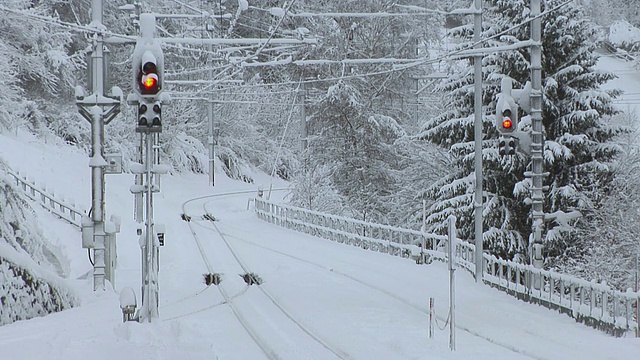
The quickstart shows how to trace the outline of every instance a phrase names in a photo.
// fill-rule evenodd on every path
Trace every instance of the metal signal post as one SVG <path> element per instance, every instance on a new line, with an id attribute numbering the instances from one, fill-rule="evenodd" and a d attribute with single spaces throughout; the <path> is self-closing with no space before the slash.
<path id="1" fill-rule="evenodd" d="M 144 228 L 139 228 L 142 263 L 142 304 L 137 317 L 139 321 L 151 321 L 158 318 L 159 288 L 158 278 L 159 272 L 159 247 L 164 244 L 164 230 L 158 231 L 162 224 L 155 224 L 153 217 L 153 193 L 159 192 L 158 179 L 156 175 L 166 173 L 169 167 L 156 164 L 154 153 L 154 143 L 157 135 L 162 132 L 162 106 L 170 101 L 170 97 L 163 92 L 163 81 L 164 59 L 162 50 L 158 41 L 154 38 L 155 32 L 155 18 L 153 14 L 140 14 L 140 32 L 141 36 L 136 43 L 133 56 L 133 93 L 128 96 L 128 104 L 137 106 L 136 132 L 141 134 L 140 153 L 141 163 L 131 165 L 131 171 L 136 174 L 136 183 L 129 189 L 136 197 L 136 207 L 141 206 L 142 197 L 145 201 L 144 219 L 140 218 L 138 209 L 136 209 L 136 219 L 140 222 L 144 221 Z"/>
<path id="2" fill-rule="evenodd" d="M 539 16 L 541 12 L 541 0 L 531 0 L 531 15 L 534 19 L 531 24 L 531 39 L 533 43 L 531 47 L 531 116 L 532 130 L 531 135 L 532 141 L 531 145 L 532 167 L 532 235 L 530 238 L 530 244 L 531 264 L 536 268 L 542 268 L 544 261 L 542 250 L 542 230 L 544 223 L 544 217 L 543 204 L 544 196 L 543 179 L 544 175 L 543 170 L 543 151 L 544 145 L 542 121 L 542 53 L 541 30 L 541 19 Z"/>

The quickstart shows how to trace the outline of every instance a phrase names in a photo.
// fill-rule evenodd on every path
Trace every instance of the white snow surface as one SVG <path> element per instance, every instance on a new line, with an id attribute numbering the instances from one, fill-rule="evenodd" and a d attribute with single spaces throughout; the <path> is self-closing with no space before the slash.
<path id="1" fill-rule="evenodd" d="M 234 315 L 234 311 L 245 321 L 273 358 L 286 359 L 622 359 L 635 357 L 640 351 L 640 338 L 614 338 L 578 323 L 565 315 L 523 302 L 487 286 L 475 283 L 471 275 L 463 270 L 456 271 L 456 351 L 449 351 L 449 333 L 436 328 L 433 338 L 429 339 L 429 298 L 434 297 L 440 327 L 444 322 L 448 309 L 448 271 L 445 264 L 417 265 L 412 261 L 298 233 L 263 222 L 246 206 L 252 194 L 205 197 L 240 190 L 256 191 L 260 185 L 268 190 L 269 178 L 253 174 L 262 184 L 246 184 L 217 175 L 215 188 L 209 187 L 207 175 L 162 176 L 160 193 L 155 196 L 155 220 L 167 226 L 166 245 L 160 249 L 160 319 L 152 323 L 123 323 L 118 294 L 125 287 L 134 288 L 140 305 L 140 251 L 132 214 L 132 197 L 128 189 L 133 182 L 132 174 L 107 175 L 106 192 L 107 215 L 115 214 L 122 217 L 122 229 L 118 237 L 118 271 L 114 291 L 94 292 L 86 250 L 81 249 L 80 232 L 36 206 L 45 233 L 52 243 L 60 245 L 71 260 L 71 277 L 64 281 L 82 298 L 82 305 L 74 309 L 0 327 L 0 359 L 262 359 L 269 358 L 256 344 Z M 90 204 L 90 174 L 87 155 L 64 145 L 45 144 L 27 134 L 16 137 L 0 136 L 0 157 L 40 182 L 47 180 L 48 188 L 81 204 Z M 244 266 L 261 277 L 269 298 L 255 285 L 247 287 L 240 276 L 244 271 L 214 229 L 219 228 Z M 222 274 L 222 287 L 232 297 L 231 304 L 225 303 L 218 288 L 204 285 L 202 275 L 211 270 Z M 184 205 L 185 212 L 192 216 L 193 231 L 201 240 L 202 256 L 187 223 L 179 219 Z M 199 220 L 206 210 L 218 219 L 215 223 Z M 272 199 L 282 199 L 284 192 L 273 192 Z M 273 188 L 287 185 L 276 181 Z M 321 343 L 308 336 L 311 332 Z"/>
<path id="2" fill-rule="evenodd" d="M 216 174 L 216 188 L 209 187 L 207 175 L 187 174 L 161 177 L 161 192 L 155 196 L 155 220 L 166 225 L 166 245 L 160 251 L 160 319 L 153 323 L 121 323 L 120 290 L 133 287 L 140 305 L 140 251 L 132 217 L 132 196 L 128 190 L 133 181 L 132 174 L 107 175 L 106 193 L 107 215 L 119 215 L 123 222 L 118 239 L 118 268 L 115 286 L 104 292 L 93 292 L 91 270 L 86 250 L 82 249 L 79 231 L 36 206 L 44 233 L 54 245 L 60 246 L 70 260 L 70 277 L 63 281 L 79 295 L 83 305 L 74 309 L 0 327 L 0 359 L 268 359 L 234 315 L 234 309 L 276 359 L 631 359 L 640 352 L 640 339 L 612 337 L 578 323 L 567 316 L 519 300 L 475 282 L 465 270 L 456 270 L 456 351 L 449 351 L 449 331 L 435 328 L 434 338 L 429 339 L 429 297 L 434 297 L 440 327 L 448 312 L 448 272 L 445 264 L 416 265 L 412 261 L 336 243 L 283 229 L 259 220 L 247 206 L 252 194 L 207 197 L 185 204 L 189 200 L 205 196 L 269 187 L 270 179 L 257 173 L 252 175 L 260 184 L 245 184 Z M 12 167 L 83 209 L 90 207 L 90 183 L 89 158 L 79 150 L 60 144 L 45 143 L 21 132 L 16 136 L 0 136 L 0 156 Z M 635 110 L 635 96 L 640 88 L 640 76 L 630 62 L 603 56 L 597 67 L 621 75 L 605 87 L 624 89 L 621 110 Z M 220 229 L 245 267 L 265 280 L 262 286 L 271 298 L 265 296 L 256 286 L 247 287 L 240 276 L 244 272 L 211 223 L 198 218 L 207 211 L 219 220 L 214 224 Z M 207 287 L 201 278 L 210 268 L 222 275 L 222 288 L 233 297 L 229 305 L 215 286 Z M 183 210 L 193 217 L 194 232 L 201 240 L 202 256 L 188 225 L 179 218 Z M 280 199 L 286 194 L 274 191 L 271 199 Z M 314 341 L 300 326 L 323 342 Z M 276 181 L 274 187 L 282 187 L 288 184 Z"/>
<path id="3" fill-rule="evenodd" d="M 640 105 L 640 71 L 636 62 L 632 61 L 626 61 L 610 55 L 602 55 L 599 60 L 597 66 L 598 69 L 611 72 L 618 76 L 616 78 L 603 85 L 603 89 L 615 89 L 622 90 L 623 94 L 614 101 L 620 111 L 627 113 L 637 120 L 639 114 L 638 109 L 638 105 Z"/>
<path id="4" fill-rule="evenodd" d="M 608 38 L 611 43 L 615 45 L 622 46 L 628 46 L 640 42 L 640 29 L 632 25 L 629 22 L 622 20 L 615 21 L 611 26 L 610 25 Z"/>

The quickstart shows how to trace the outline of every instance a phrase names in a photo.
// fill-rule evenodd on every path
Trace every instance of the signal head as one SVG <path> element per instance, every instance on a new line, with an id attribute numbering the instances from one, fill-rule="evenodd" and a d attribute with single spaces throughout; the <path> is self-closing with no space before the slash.
<path id="1" fill-rule="evenodd" d="M 138 62 L 134 64 L 134 85 L 139 93 L 144 96 L 151 95 L 156 95 L 160 93 L 162 89 L 162 64 L 158 61 L 162 59 L 161 52 L 157 58 L 154 51 L 155 50 L 145 50 L 137 57 L 133 58 Z M 134 50 L 134 57 L 136 52 Z"/>
<path id="2" fill-rule="evenodd" d="M 161 126 L 161 107 L 159 103 L 155 103 L 153 106 L 153 116 L 152 125 L 150 126 L 159 127 Z"/>
<path id="3" fill-rule="evenodd" d="M 508 149 L 508 155 L 514 155 L 516 150 L 516 144 L 515 139 L 511 138 L 510 140 L 509 138 L 508 144 L 509 148 Z"/>
<path id="4" fill-rule="evenodd" d="M 147 114 L 146 114 L 148 109 L 147 105 L 145 103 L 141 103 L 138 108 L 138 126 L 147 126 L 148 122 L 147 118 Z"/>

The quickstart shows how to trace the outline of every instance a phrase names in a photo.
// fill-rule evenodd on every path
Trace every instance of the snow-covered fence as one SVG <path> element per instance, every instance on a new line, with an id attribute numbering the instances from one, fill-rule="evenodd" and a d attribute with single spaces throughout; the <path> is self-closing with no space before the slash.
<path id="1" fill-rule="evenodd" d="M 636 310 L 640 300 L 640 292 L 621 292 L 611 288 L 605 284 L 592 283 L 575 277 L 535 268 L 531 266 L 500 259 L 485 253 L 484 257 L 483 276 L 484 283 L 506 292 L 522 300 L 538 304 L 565 313 L 579 321 L 617 336 L 621 336 L 628 331 L 636 331 L 640 333 Z M 260 219 L 283 227 L 339 242 L 403 257 L 410 257 L 417 260 L 426 254 L 434 259 L 445 260 L 447 236 L 423 233 L 419 231 L 372 223 L 357 220 L 280 204 L 276 204 L 260 199 L 255 199 L 255 210 Z M 474 259 L 475 245 L 458 239 L 456 243 L 456 263 L 472 273 L 476 270 Z"/>
<path id="2" fill-rule="evenodd" d="M 600 284 L 583 280 L 576 277 L 536 268 L 530 265 L 526 265 L 500 259 L 484 253 L 484 261 L 483 278 L 484 282 L 502 290 L 525 301 L 537 303 L 546 307 L 565 313 L 579 321 L 617 336 L 621 336 L 628 331 L 639 331 L 636 309 L 640 299 L 640 293 L 631 291 L 623 292 L 611 288 L 605 284 Z"/>
<path id="3" fill-rule="evenodd" d="M 33 200 L 39 202 L 44 207 L 51 212 L 62 219 L 79 228 L 81 227 L 81 219 L 84 214 L 84 212 L 78 209 L 72 204 L 68 204 L 66 201 L 57 199 L 53 194 L 49 194 L 46 189 L 41 189 L 32 181 L 30 182 L 27 178 L 22 176 L 19 172 L 8 171 L 8 175 L 14 178 L 17 186 L 24 191 L 27 196 Z"/>
<path id="4" fill-rule="evenodd" d="M 369 223 L 357 220 L 285 205 L 271 203 L 260 199 L 256 199 L 255 208 L 257 213 L 260 218 L 271 223 L 308 234 L 351 245 L 404 257 L 417 256 L 422 248 L 424 252 L 431 252 L 443 244 L 447 238 L 443 236 L 426 236 L 419 231 L 397 228 L 389 226 Z"/>
<path id="5" fill-rule="evenodd" d="M 423 256 L 444 260 L 446 256 L 445 252 L 447 237 L 442 235 L 432 234 L 414 230 L 379 224 L 371 223 L 353 219 L 280 204 L 276 204 L 260 199 L 255 199 L 255 209 L 258 217 L 266 221 L 287 228 L 334 241 L 407 258 L 418 260 Z M 475 273 L 475 265 L 473 261 L 474 245 L 463 241 L 456 241 L 456 255 L 457 263 L 471 272 Z"/>

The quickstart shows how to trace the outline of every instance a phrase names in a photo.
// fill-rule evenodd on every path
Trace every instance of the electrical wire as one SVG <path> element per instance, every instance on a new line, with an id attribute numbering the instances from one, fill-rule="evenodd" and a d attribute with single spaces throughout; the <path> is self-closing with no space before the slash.
<path id="1" fill-rule="evenodd" d="M 273 180 L 275 173 L 277 164 L 284 142 L 289 125 L 292 118 L 293 111 L 297 100 L 297 96 L 301 83 L 299 83 L 297 88 L 296 88 L 289 114 L 287 121 L 284 128 L 282 138 L 279 145 L 274 162 L 271 175 L 270 177 L 271 181 L 269 188 L 269 192 L 267 198 L 270 199 L 271 192 L 273 187 Z"/>
<path id="2" fill-rule="evenodd" d="M 419 66 L 437 63 L 461 55 L 466 51 L 471 50 L 478 45 L 483 45 L 490 41 L 506 34 L 527 24 L 535 19 L 549 15 L 570 4 L 574 0 L 569 0 L 547 10 L 536 16 L 527 19 L 487 38 L 472 43 L 461 49 L 450 51 L 434 59 L 416 59 L 416 62 L 390 69 L 371 72 L 360 74 L 346 75 L 338 77 L 318 79 L 299 80 L 298 84 L 303 83 L 315 83 L 340 80 L 382 75 L 397 72 L 401 72 Z M 0 10 L 7 11 L 48 23 L 65 27 L 80 31 L 94 33 L 98 32 L 113 37 L 117 37 L 133 41 L 135 41 L 135 37 L 111 33 L 107 31 L 89 27 L 64 22 L 55 19 L 37 15 L 30 14 L 0 6 Z M 284 15 L 271 32 L 268 38 L 253 55 L 246 57 L 245 61 L 257 57 L 269 43 L 284 20 Z M 253 87 L 262 86 L 292 85 L 296 82 L 284 82 L 282 83 L 258 84 L 249 85 Z M 285 10 L 285 14 L 290 10 L 295 1 L 293 0 Z M 179 48 L 186 50 L 191 48 L 185 47 Z M 483 50 L 490 51 L 490 48 L 483 48 Z"/>
<path id="3" fill-rule="evenodd" d="M 459 56 L 466 51 L 473 50 L 476 45 L 483 45 L 490 41 L 506 34 L 525 25 L 534 20 L 551 14 L 570 4 L 574 0 L 569 0 L 565 2 L 545 11 L 538 15 L 527 19 L 487 38 L 472 43 L 461 49 L 450 51 L 434 59 L 418 59 L 413 63 L 386 70 L 365 73 L 361 74 L 345 75 L 339 77 L 316 79 L 309 79 L 301 81 L 304 83 L 315 83 L 340 80 L 382 75 L 389 74 L 395 72 L 401 72 L 419 66 L 433 64 Z M 294 82 L 287 82 L 285 83 L 255 84 L 250 86 L 294 85 Z M 489 52 L 492 48 L 483 48 L 481 49 Z"/>
<path id="4" fill-rule="evenodd" d="M 9 12 L 29 18 L 40 21 L 47 24 L 63 27 L 73 31 L 93 34 L 98 33 L 106 37 L 110 37 L 119 38 L 133 42 L 135 43 L 136 37 L 109 32 L 105 29 L 100 29 L 95 27 L 87 26 L 65 22 L 61 20 L 50 17 L 27 13 L 23 11 L 8 8 L 4 6 L 0 5 L 0 10 Z"/>

